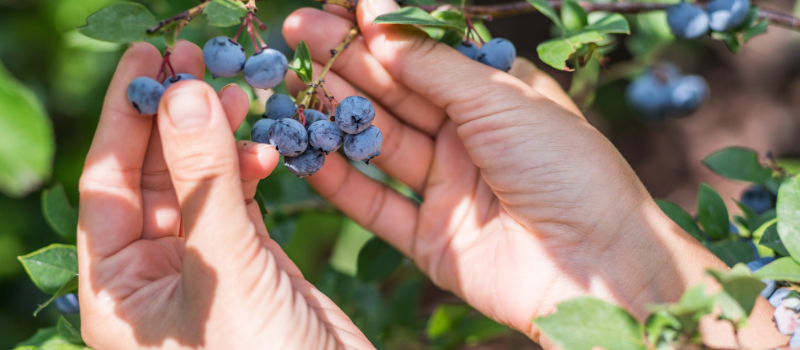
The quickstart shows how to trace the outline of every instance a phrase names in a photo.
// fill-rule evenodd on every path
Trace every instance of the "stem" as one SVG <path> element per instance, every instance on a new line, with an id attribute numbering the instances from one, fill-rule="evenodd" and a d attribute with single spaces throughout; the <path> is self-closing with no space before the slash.
<path id="1" fill-rule="evenodd" d="M 338 58 L 342 51 L 346 49 L 352 41 L 356 38 L 359 33 L 359 29 L 356 27 L 350 30 L 344 39 L 335 49 L 331 50 L 332 56 L 326 63 L 320 72 L 316 81 L 309 84 L 308 88 L 300 93 L 298 96 L 299 106 L 305 106 L 310 102 L 312 95 L 316 93 L 316 88 L 323 85 L 326 76 L 336 59 Z M 330 101 L 335 102 L 332 95 L 329 94 L 323 86 L 323 91 Z"/>
<path id="2" fill-rule="evenodd" d="M 601 11 L 630 14 L 653 11 L 664 10 L 673 4 L 666 3 L 632 2 L 594 3 L 591 2 L 581 1 L 577 3 L 587 12 L 592 12 Z M 476 6 L 463 6 L 464 14 L 471 17 L 484 16 L 488 15 L 494 18 L 520 14 L 538 12 L 531 4 L 525 1 L 511 3 L 498 5 Z M 783 13 L 770 9 L 758 8 L 758 18 L 765 19 L 774 25 L 794 30 L 800 31 L 800 19 L 791 15 Z M 446 8 L 451 5 L 430 5 L 418 7 L 424 10 L 430 12 L 443 7 Z M 560 10 L 562 6 L 562 1 L 556 0 L 548 0 L 548 2 L 555 10 Z M 705 7 L 705 4 L 697 3 L 700 7 Z"/>
<path id="3" fill-rule="evenodd" d="M 147 29 L 147 34 L 152 34 L 158 31 L 168 25 L 176 21 L 183 20 L 189 21 L 202 12 L 209 2 L 206 1 L 201 4 L 194 7 L 186 11 L 180 13 L 174 16 L 161 21 L 157 25 Z"/>

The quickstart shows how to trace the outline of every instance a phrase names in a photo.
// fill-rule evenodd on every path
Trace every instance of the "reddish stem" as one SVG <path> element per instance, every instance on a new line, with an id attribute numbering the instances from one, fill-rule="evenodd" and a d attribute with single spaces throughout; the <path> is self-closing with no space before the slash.
<path id="1" fill-rule="evenodd" d="M 305 107 L 304 105 L 300 105 L 299 107 L 298 105 L 298 116 L 297 120 L 301 123 L 301 125 L 305 126 L 305 118 L 304 111 Z"/>
<path id="2" fill-rule="evenodd" d="M 248 22 L 248 18 L 246 17 L 240 27 L 237 31 L 237 32 L 233 38 L 234 42 L 238 40 L 238 38 L 242 32 L 243 29 L 247 26 Z M 249 18 L 249 13 L 248 16 Z"/>

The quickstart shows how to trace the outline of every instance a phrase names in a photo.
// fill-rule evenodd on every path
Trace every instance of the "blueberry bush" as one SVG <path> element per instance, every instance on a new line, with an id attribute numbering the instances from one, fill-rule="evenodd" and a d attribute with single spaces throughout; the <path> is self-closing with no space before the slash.
<path id="1" fill-rule="evenodd" d="M 376 112 L 369 100 L 359 96 L 334 96 L 325 88 L 325 75 L 341 52 L 360 34 L 354 28 L 331 53 L 331 59 L 314 78 L 309 49 L 302 41 L 292 54 L 280 39 L 279 23 L 291 10 L 303 6 L 320 6 L 319 2 L 233 0 L 116 2 L 111 0 L 65 0 L 62 5 L 41 4 L 31 10 L 14 1 L 0 1 L 0 40 L 0 58 L 6 59 L 17 41 L 9 36 L 9 28 L 24 28 L 21 39 L 46 38 L 38 52 L 54 51 L 61 65 L 51 86 L 24 85 L 0 64 L 0 219 L 5 220 L 18 213 L 30 234 L 23 240 L 0 231 L 0 256 L 16 256 L 29 281 L 19 278 L 19 268 L 0 266 L 0 295 L 12 303 L 0 302 L 0 347 L 22 349 L 86 349 L 80 331 L 76 254 L 77 178 L 96 120 L 81 120 L 77 115 L 96 114 L 111 72 L 126 43 L 145 40 L 156 44 L 165 54 L 158 80 L 140 76 L 128 86 L 128 100 L 140 114 L 155 114 L 163 91 L 184 80 L 201 80 L 218 89 L 233 81 L 248 86 L 252 104 L 247 118 L 235 138 L 274 145 L 285 160 L 270 177 L 259 183 L 256 197 L 269 232 L 310 280 L 337 303 L 379 349 L 417 348 L 452 349 L 508 335 L 510 331 L 456 300 L 432 296 L 441 293 L 399 252 L 346 218 L 315 194 L 300 177 L 313 176 L 330 152 L 343 152 L 358 169 L 419 203 L 420 197 L 403 184 L 369 166 L 370 158 L 379 157 L 384 135 L 372 123 Z M 473 60 L 507 73 L 518 54 L 513 41 L 492 37 L 486 23 L 516 14 L 537 12 L 552 21 L 551 38 L 536 45 L 538 60 L 554 69 L 571 72 L 570 94 L 583 109 L 591 109 L 600 88 L 617 80 L 629 82 L 616 103 L 625 105 L 637 115 L 636 123 L 657 127 L 669 117 L 688 117 L 700 108 L 712 92 L 706 80 L 698 74 L 684 74 L 675 64 L 659 59 L 663 49 L 675 40 L 717 40 L 733 52 L 773 25 L 800 30 L 800 18 L 751 5 L 750 0 L 713 0 L 707 3 L 675 2 L 590 2 L 533 0 L 481 7 L 456 1 L 436 4 L 428 0 L 408 0 L 400 10 L 379 17 L 375 22 L 415 26 Z M 754 150 L 733 146 L 707 156 L 702 163 L 721 177 L 750 184 L 732 209 L 710 185 L 699 184 L 696 216 L 669 201 L 658 200 L 659 207 L 682 228 L 732 268 L 728 271 L 707 271 L 723 287 L 715 294 L 707 294 L 705 284 L 690 289 L 674 304 L 652 305 L 652 313 L 643 324 L 619 307 L 587 296 L 559 303 L 556 313 L 532 320 L 551 341 L 565 349 L 668 349 L 702 346 L 697 320 L 719 308 L 719 317 L 738 329 L 747 326 L 746 321 L 759 295 L 775 306 L 774 324 L 783 334 L 795 334 L 800 306 L 800 162 L 761 156 Z M 203 59 L 210 74 L 204 77 L 175 73 L 170 62 L 170 51 L 178 39 L 187 39 L 203 46 Z M 282 82 L 286 74 L 296 74 L 309 88 L 289 97 Z M 76 130 L 79 135 L 56 143 L 54 129 Z M 326 3 L 354 10 L 357 0 L 330 0 Z M 54 25 L 44 28 L 30 24 L 47 15 Z M 56 106 L 65 117 L 54 126 L 51 117 Z M 620 63 L 614 53 L 624 50 L 633 58 Z M 17 323 L 2 313 L 26 313 Z M 792 345 L 800 346 L 799 335 L 792 337 Z M 157 22 L 154 11 L 166 19 Z"/>

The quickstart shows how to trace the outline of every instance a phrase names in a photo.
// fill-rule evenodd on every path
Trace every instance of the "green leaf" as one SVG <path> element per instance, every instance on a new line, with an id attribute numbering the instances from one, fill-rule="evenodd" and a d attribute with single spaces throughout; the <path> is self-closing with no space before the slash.
<path id="1" fill-rule="evenodd" d="M 765 20 L 763 20 L 758 22 L 754 25 L 746 30 L 742 34 L 742 43 L 746 43 L 756 36 L 767 33 L 769 23 Z"/>
<path id="2" fill-rule="evenodd" d="M 788 177 L 779 188 L 776 210 L 778 218 L 777 230 L 784 245 L 792 258 L 800 263 L 800 177 Z"/>
<path id="3" fill-rule="evenodd" d="M 509 328 L 498 323 L 482 315 L 480 316 L 468 319 L 460 325 L 459 332 L 468 345 L 473 345 L 479 344 L 509 332 Z"/>
<path id="4" fill-rule="evenodd" d="M 79 276 L 75 275 L 61 286 L 57 292 L 50 297 L 44 304 L 38 305 L 37 309 L 33 312 L 33 316 L 37 316 L 39 312 L 54 302 L 58 298 L 64 295 L 71 293 L 77 292 L 78 288 L 78 277 Z"/>
<path id="5" fill-rule="evenodd" d="M 455 330 L 458 323 L 468 315 L 471 309 L 469 306 L 462 304 L 443 304 L 438 304 L 429 319 L 426 329 L 427 336 L 430 338 L 436 338 Z"/>
<path id="6" fill-rule="evenodd" d="M 731 33 L 725 32 L 712 32 L 711 37 L 717 40 L 723 41 L 726 45 L 729 50 L 733 53 L 737 53 L 740 48 L 740 43 L 737 37 Z"/>
<path id="7" fill-rule="evenodd" d="M 21 197 L 40 186 L 43 180 L 50 176 L 55 145 L 52 125 L 42 105 L 33 92 L 24 85 L 15 80 L 5 68 L 0 64 L 0 156 L 0 191 L 11 197 Z"/>
<path id="8" fill-rule="evenodd" d="M 57 293 L 61 287 L 78 273 L 77 254 L 75 246 L 57 244 L 54 244 L 18 258 L 33 282 L 40 289 L 46 293 L 51 294 Z"/>
<path id="9" fill-rule="evenodd" d="M 574 52 L 584 44 L 603 40 L 603 36 L 595 31 L 590 31 L 577 34 L 567 38 L 557 38 L 546 41 L 538 45 L 537 52 L 542 61 L 555 68 L 562 70 L 571 70 L 567 67 L 566 62 Z"/>
<path id="10" fill-rule="evenodd" d="M 561 17 L 562 23 L 569 33 L 574 33 L 580 31 L 584 27 L 588 25 L 587 15 L 584 9 L 574 0 L 565 0 L 562 2 Z"/>
<path id="11" fill-rule="evenodd" d="M 376 281 L 385 279 L 393 273 L 401 263 L 403 258 L 402 254 L 394 248 L 377 237 L 372 237 L 362 248 L 359 253 L 357 275 L 361 280 L 368 281 Z"/>
<path id="12" fill-rule="evenodd" d="M 745 241 L 735 241 L 725 240 L 727 241 L 711 242 L 703 242 L 706 247 L 719 258 L 729 266 L 733 266 L 739 263 L 746 263 L 753 260 L 753 247 Z"/>
<path id="13" fill-rule="evenodd" d="M 786 171 L 794 175 L 800 174 L 800 159 L 776 159 L 776 165 L 782 168 Z"/>
<path id="14" fill-rule="evenodd" d="M 466 28 L 466 22 L 464 18 L 460 12 L 452 11 L 441 11 L 437 10 L 432 12 L 431 11 L 431 16 L 443 22 L 448 24 L 453 27 L 458 28 L 462 36 L 465 32 Z"/>
<path id="15" fill-rule="evenodd" d="M 526 0 L 541 13 L 548 18 L 560 29 L 563 34 L 567 32 L 565 28 L 558 15 L 552 6 L 545 0 Z"/>
<path id="16" fill-rule="evenodd" d="M 221 27 L 228 27 L 237 25 L 241 23 L 243 17 L 247 15 L 247 11 L 242 2 L 229 0 L 212 0 L 205 8 L 203 12 L 206 16 L 207 21 L 210 26 Z"/>
<path id="17" fill-rule="evenodd" d="M 126 2 L 122 2 L 107 7 L 89 16 L 86 20 L 87 24 L 76 29 L 82 34 L 94 39 L 110 42 L 121 43 L 129 43 L 143 40 L 147 35 L 147 29 L 157 24 L 155 17 L 146 7 L 138 3 Z"/>
<path id="18" fill-rule="evenodd" d="M 760 220 L 759 215 L 746 205 L 738 201 L 734 200 L 737 205 L 744 214 L 745 214 L 743 224 L 748 230 L 752 232 L 758 229 Z"/>
<path id="19" fill-rule="evenodd" d="M 609 33 L 630 34 L 630 28 L 628 22 L 623 15 L 616 13 L 607 16 L 585 27 L 583 31 L 595 31 L 602 34 Z"/>
<path id="20" fill-rule="evenodd" d="M 18 349 L 55 350 L 92 350 L 82 345 L 73 344 L 58 333 L 57 327 L 49 327 L 40 329 L 30 338 L 16 345 L 14 350 Z"/>
<path id="21" fill-rule="evenodd" d="M 312 61 L 309 50 L 305 42 L 301 40 L 296 49 L 292 63 L 288 68 L 296 72 L 298 77 L 306 84 L 309 84 L 313 78 L 313 70 Z"/>
<path id="22" fill-rule="evenodd" d="M 670 344 L 675 338 L 676 332 L 671 332 L 668 330 L 677 330 L 681 329 L 681 324 L 679 319 L 665 310 L 659 310 L 649 315 L 645 323 L 645 332 L 649 343 L 655 345 L 665 343 Z"/>
<path id="23" fill-rule="evenodd" d="M 642 340 L 643 326 L 634 318 L 623 309 L 602 300 L 590 297 L 580 297 L 559 303 L 556 312 L 547 316 L 535 318 L 534 322 L 544 334 L 559 347 L 569 350 L 590 350 L 596 347 L 607 349 L 624 350 L 632 349 L 639 350 L 647 349 Z"/>
<path id="24" fill-rule="evenodd" d="M 66 340 L 74 344 L 78 344 L 80 345 L 84 344 L 80 331 L 74 328 L 72 324 L 62 315 L 58 320 L 56 328 L 59 335 Z"/>
<path id="25" fill-rule="evenodd" d="M 395 288 L 392 294 L 390 306 L 392 323 L 403 326 L 414 326 L 417 317 L 416 314 L 417 307 L 419 303 L 421 294 L 421 282 L 414 280 L 410 281 L 407 281 Z"/>
<path id="26" fill-rule="evenodd" d="M 800 265 L 790 257 L 782 257 L 763 267 L 754 273 L 755 276 L 761 279 L 773 279 L 777 281 L 783 281 L 796 282 L 800 283 Z"/>
<path id="27" fill-rule="evenodd" d="M 776 221 L 773 221 L 768 225 L 765 224 L 765 228 L 761 237 L 758 243 L 759 245 L 764 246 L 771 249 L 780 254 L 786 256 L 790 256 L 789 252 L 784 245 L 777 230 Z"/>
<path id="28" fill-rule="evenodd" d="M 693 218 L 679 206 L 666 200 L 657 199 L 656 202 L 663 212 L 684 230 L 697 240 L 702 242 L 704 239 L 700 230 Z"/>
<path id="29" fill-rule="evenodd" d="M 64 239 L 71 243 L 75 243 L 77 231 L 77 224 L 78 216 L 77 212 L 70 204 L 62 185 L 60 183 L 48 189 L 42 191 L 42 209 L 45 219 L 53 230 Z"/>
<path id="30" fill-rule="evenodd" d="M 703 164 L 716 173 L 726 178 L 762 184 L 771 177 L 771 170 L 762 166 L 758 160 L 758 154 L 753 150 L 740 147 L 729 147 L 716 152 L 702 160 Z"/>
<path id="31" fill-rule="evenodd" d="M 377 24 L 404 24 L 424 26 L 446 27 L 458 30 L 461 29 L 448 23 L 442 21 L 432 16 L 428 12 L 416 7 L 404 7 L 396 11 L 378 16 L 373 22 Z"/>
<path id="32" fill-rule="evenodd" d="M 721 318 L 727 319 L 732 321 L 740 327 L 744 325 L 752 310 L 756 301 L 765 285 L 760 279 L 754 276 L 748 267 L 744 264 L 737 264 L 729 272 L 723 272 L 712 270 L 706 272 L 712 276 L 720 283 L 723 289 L 717 295 L 717 303 L 721 306 L 722 310 Z"/>
<path id="33" fill-rule="evenodd" d="M 697 208 L 699 221 L 705 232 L 712 240 L 719 240 L 725 238 L 729 232 L 729 223 L 728 212 L 724 202 L 717 192 L 706 183 L 701 183 L 699 190 Z"/>

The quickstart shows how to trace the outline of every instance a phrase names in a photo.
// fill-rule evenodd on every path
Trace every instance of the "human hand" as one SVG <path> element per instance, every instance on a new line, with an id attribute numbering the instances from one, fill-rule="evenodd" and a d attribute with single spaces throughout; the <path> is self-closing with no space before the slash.
<path id="1" fill-rule="evenodd" d="M 157 49 L 148 43 L 133 44 L 121 60 L 107 94 L 100 120 L 80 181 L 80 211 L 78 237 L 80 304 L 84 340 L 95 349 L 178 348 L 241 349 L 336 349 L 340 348 L 369 349 L 374 348 L 339 308 L 304 279 L 299 270 L 268 235 L 254 197 L 258 180 L 269 175 L 280 157 L 272 146 L 246 142 L 235 143 L 233 133 L 247 114 L 250 99 L 238 86 L 225 87 L 217 94 L 203 81 L 184 81 L 171 86 L 163 95 L 157 117 L 139 115 L 126 100 L 126 88 L 138 76 L 156 77 L 162 59 Z M 201 50 L 195 45 L 181 40 L 170 58 L 177 71 L 203 77 L 204 69 Z"/>
<path id="2" fill-rule="evenodd" d="M 340 54 L 326 78 L 326 85 L 335 97 L 359 94 L 350 82 L 372 99 L 377 111 L 374 123 L 385 134 L 381 155 L 370 162 L 424 197 L 420 206 L 361 174 L 336 153 L 329 156 L 323 168 L 307 180 L 319 193 L 353 219 L 401 251 L 442 288 L 451 291 L 488 316 L 526 334 L 548 348 L 552 346 L 532 324 L 532 318 L 552 312 L 558 302 L 586 293 L 621 305 L 642 320 L 648 313 L 647 304 L 676 301 L 687 287 L 701 281 L 706 268 L 726 269 L 725 265 L 663 214 L 627 163 L 609 141 L 588 123 L 558 85 L 528 62 L 517 59 L 511 75 L 473 61 L 410 26 L 371 24 L 377 16 L 398 9 L 392 0 L 360 0 L 355 17 L 331 6 L 328 13 L 310 9 L 299 10 L 286 19 L 283 33 L 291 47 L 305 39 L 316 62 L 327 62 L 329 51 L 357 24 L 363 35 Z M 764 334 L 774 335 L 764 300 L 759 301 L 755 325 L 746 332 L 757 332 L 760 346 L 766 344 Z M 305 86 L 292 74 L 286 77 L 290 92 L 297 92 Z M 724 329 L 720 342 L 731 346 L 731 331 Z M 315 63 L 315 73 L 322 67 Z"/>

